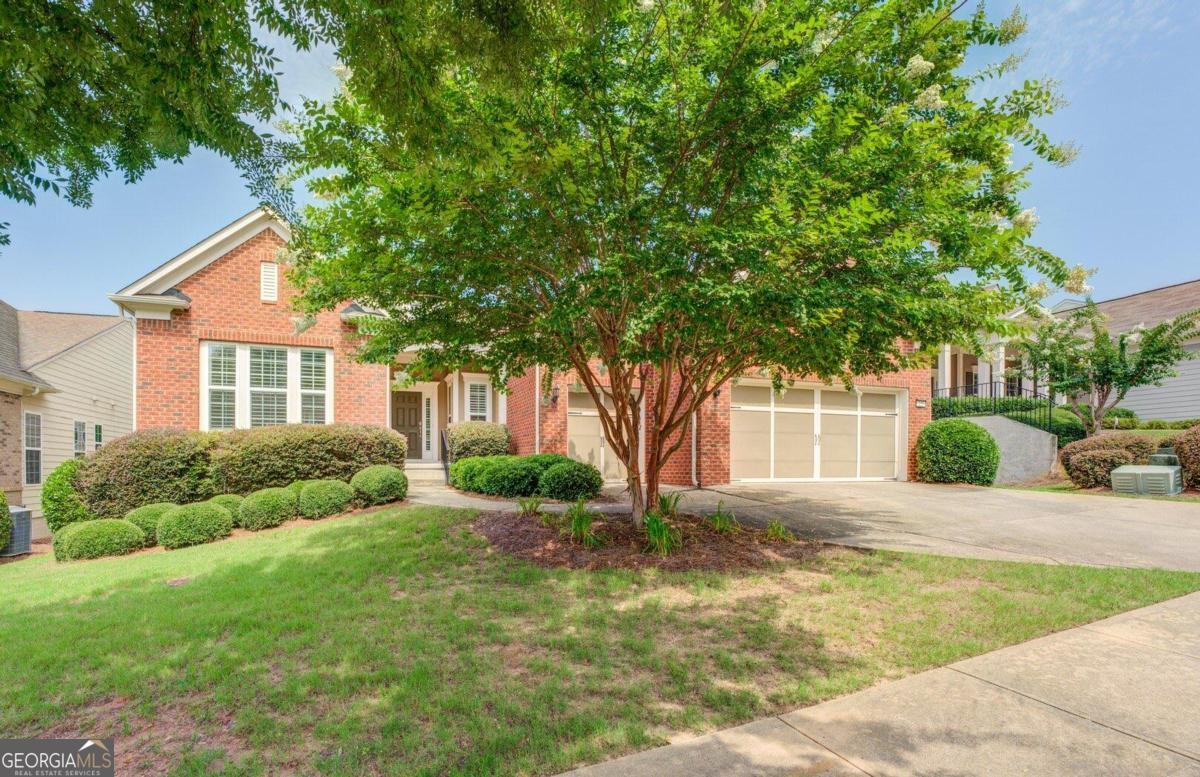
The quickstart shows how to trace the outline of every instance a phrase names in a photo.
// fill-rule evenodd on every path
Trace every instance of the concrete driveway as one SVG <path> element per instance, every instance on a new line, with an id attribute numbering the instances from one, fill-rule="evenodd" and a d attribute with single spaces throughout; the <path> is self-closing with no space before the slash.
<path id="1" fill-rule="evenodd" d="M 749 484 L 685 491 L 684 509 L 709 513 L 721 500 L 744 522 L 760 525 L 776 517 L 801 536 L 854 546 L 924 552 L 978 558 L 1129 567 L 1153 567 L 1200 571 L 1200 503 L 1035 492 L 1010 489 L 894 482 L 857 483 Z"/>

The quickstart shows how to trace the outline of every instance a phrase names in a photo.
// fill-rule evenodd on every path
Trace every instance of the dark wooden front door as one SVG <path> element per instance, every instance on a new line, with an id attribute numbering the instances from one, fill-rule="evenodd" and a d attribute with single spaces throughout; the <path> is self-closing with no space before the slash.
<path id="1" fill-rule="evenodd" d="M 421 416 L 422 396 L 421 392 L 409 391 L 393 392 L 392 401 L 392 425 L 393 429 L 404 436 L 407 442 L 407 458 L 412 459 L 422 459 L 421 436 Z"/>

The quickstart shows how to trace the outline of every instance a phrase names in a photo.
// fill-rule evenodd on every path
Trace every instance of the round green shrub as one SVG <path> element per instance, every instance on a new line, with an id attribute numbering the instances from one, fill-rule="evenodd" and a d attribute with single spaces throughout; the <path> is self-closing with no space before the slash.
<path id="1" fill-rule="evenodd" d="M 243 500 L 242 496 L 235 494 L 222 494 L 213 497 L 208 501 L 229 510 L 234 519 L 234 525 L 238 526 L 238 517 L 240 506 Z"/>
<path id="2" fill-rule="evenodd" d="M 1117 433 L 1098 435 L 1071 443 L 1060 451 L 1060 461 L 1069 478 L 1074 482 L 1076 477 L 1072 475 L 1073 459 L 1081 453 L 1098 450 L 1125 450 L 1131 455 L 1133 464 L 1146 464 L 1150 456 L 1159 448 L 1159 443 L 1149 436 L 1132 434 Z"/>
<path id="3" fill-rule="evenodd" d="M 0 550 L 8 545 L 11 540 L 11 536 L 13 527 L 13 522 L 6 496 L 3 490 L 0 490 Z"/>
<path id="4" fill-rule="evenodd" d="M 350 483 L 359 502 L 368 506 L 388 503 L 404 499 L 407 493 L 408 483 L 406 475 L 398 468 L 387 465 L 375 465 L 361 470 L 353 476 Z"/>
<path id="5" fill-rule="evenodd" d="M 344 512 L 354 500 L 354 489 L 347 483 L 336 480 L 319 480 L 308 483 L 300 492 L 299 511 L 301 516 L 308 519 L 318 519 Z"/>
<path id="6" fill-rule="evenodd" d="M 1200 425 L 1196 425 L 1174 437 L 1173 445 L 1174 449 L 1179 459 L 1184 476 L 1191 485 L 1200 487 Z"/>
<path id="7" fill-rule="evenodd" d="M 569 460 L 554 464 L 545 470 L 541 475 L 538 486 L 538 494 L 545 497 L 562 501 L 590 500 L 599 495 L 603 482 L 601 474 L 594 466 L 580 462 Z"/>
<path id="8" fill-rule="evenodd" d="M 53 546 L 55 558 L 60 561 L 89 559 L 127 554 L 142 548 L 145 543 L 145 533 L 131 522 L 119 519 L 96 519 L 69 524 L 54 535 Z"/>
<path id="9" fill-rule="evenodd" d="M 214 494 L 209 471 L 209 449 L 213 435 L 175 430 L 144 430 L 114 440 L 82 461 L 75 480 L 81 500 L 93 515 L 103 518 L 118 518 L 142 504 L 158 502 L 190 503 L 207 499 Z"/>
<path id="10" fill-rule="evenodd" d="M 135 509 L 126 514 L 125 519 L 139 528 L 145 533 L 145 546 L 154 546 L 157 541 L 157 528 L 163 514 L 179 506 L 175 503 L 161 502 L 145 505 Z"/>
<path id="11" fill-rule="evenodd" d="M 245 497 L 239 508 L 237 519 L 237 525 L 242 528 L 254 531 L 277 526 L 296 516 L 298 512 L 298 498 L 289 488 L 267 488 L 255 492 Z"/>
<path id="12" fill-rule="evenodd" d="M 478 491 L 487 494 L 511 498 L 529 496 L 537 492 L 541 471 L 537 464 L 527 457 L 515 456 L 497 456 L 489 458 L 478 478 Z"/>
<path id="13" fill-rule="evenodd" d="M 361 469 L 374 464 L 390 464 L 403 468 L 406 456 L 406 438 L 391 429 L 363 424 L 302 425 L 293 424 L 226 432 L 217 436 L 211 449 L 211 477 L 217 493 L 248 493 L 265 488 L 286 486 L 297 481 L 312 479 L 334 479 L 346 481 Z"/>
<path id="14" fill-rule="evenodd" d="M 47 477 L 43 485 L 41 504 L 43 515 L 51 532 L 55 533 L 65 525 L 94 518 L 82 501 L 76 485 L 76 478 L 83 460 L 72 458 L 66 460 L 54 469 Z"/>
<path id="15" fill-rule="evenodd" d="M 478 421 L 469 421 L 451 424 L 446 428 L 447 447 L 450 461 L 453 462 L 470 457 L 501 455 L 509 453 L 510 434 L 506 425 L 497 423 Z"/>
<path id="16" fill-rule="evenodd" d="M 227 509 L 211 502 L 200 502 L 177 507 L 165 513 L 160 519 L 157 529 L 157 537 L 159 544 L 168 549 L 174 549 L 206 543 L 228 536 L 233 528 L 232 516 Z"/>
<path id="17" fill-rule="evenodd" d="M 467 491 L 479 491 L 479 478 L 488 465 L 485 457 L 471 457 L 464 459 L 460 459 L 449 466 L 449 483 L 456 488 Z"/>
<path id="18" fill-rule="evenodd" d="M 298 502 L 301 493 L 304 487 L 311 483 L 317 481 L 310 479 L 306 479 L 304 480 L 298 480 L 289 484 L 285 487 L 295 498 Z"/>
<path id="19" fill-rule="evenodd" d="M 1079 452 L 1072 458 L 1072 468 L 1068 472 L 1068 476 L 1075 485 L 1081 488 L 1111 487 L 1111 472 L 1118 467 L 1134 463 L 1134 457 L 1129 451 L 1120 449 L 1096 449 Z"/>
<path id="20" fill-rule="evenodd" d="M 999 448 L 992 436 L 983 428 L 968 421 L 957 419 L 945 419 L 928 423 L 921 432 L 917 444 L 917 474 L 919 479 L 927 482 L 964 483 L 980 485 L 990 485 L 994 482 L 999 464 Z"/>

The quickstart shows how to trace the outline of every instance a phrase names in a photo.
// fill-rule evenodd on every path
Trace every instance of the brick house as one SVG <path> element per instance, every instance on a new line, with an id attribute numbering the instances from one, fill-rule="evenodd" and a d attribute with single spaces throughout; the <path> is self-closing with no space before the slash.
<path id="1" fill-rule="evenodd" d="M 408 438 L 411 470 L 441 469 L 440 434 L 448 424 L 471 419 L 504 423 L 510 428 L 515 453 L 561 452 L 597 465 L 610 479 L 620 478 L 622 466 L 607 455 L 595 407 L 571 374 L 555 375 L 545 396 L 539 370 L 511 380 L 503 393 L 492 386 L 488 375 L 469 368 L 413 383 L 404 372 L 412 354 L 401 354 L 389 365 L 357 363 L 354 319 L 375 314 L 352 302 L 308 319 L 295 311 L 280 252 L 288 240 L 287 226 L 261 210 L 255 210 L 150 272 L 110 297 L 136 324 L 134 398 L 136 428 L 169 427 L 212 430 L 284 423 L 359 422 L 389 427 Z M 664 482 L 681 485 L 726 483 L 732 480 L 905 479 L 912 469 L 916 434 L 929 419 L 930 371 L 925 368 L 857 382 L 856 391 L 804 382 L 780 396 L 774 396 L 765 379 L 747 376 L 726 387 L 699 412 L 694 430 L 664 470 Z"/>

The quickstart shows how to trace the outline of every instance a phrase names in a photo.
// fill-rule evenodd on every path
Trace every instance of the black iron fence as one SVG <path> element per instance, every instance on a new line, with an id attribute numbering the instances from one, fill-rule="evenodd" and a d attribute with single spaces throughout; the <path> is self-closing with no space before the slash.
<path id="1" fill-rule="evenodd" d="M 933 395 L 933 419 L 970 416 L 1001 415 L 1043 430 L 1052 431 L 1053 421 L 1053 400 L 1045 394 L 1017 386 L 1011 381 L 997 381 L 936 389 Z"/>

